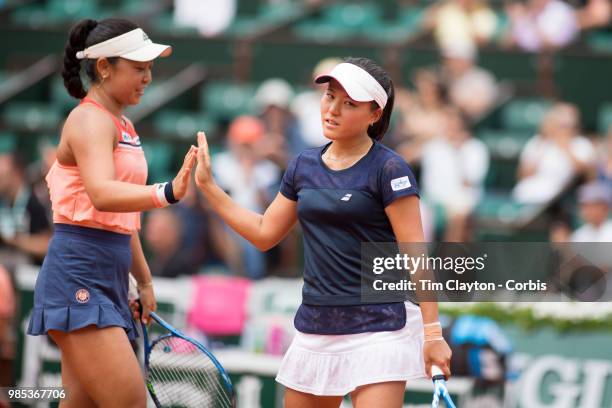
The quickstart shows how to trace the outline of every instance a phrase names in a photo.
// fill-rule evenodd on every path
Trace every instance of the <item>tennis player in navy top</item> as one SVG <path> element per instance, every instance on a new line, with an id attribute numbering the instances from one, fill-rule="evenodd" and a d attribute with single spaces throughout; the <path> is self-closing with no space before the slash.
<path id="1" fill-rule="evenodd" d="M 365 304 L 361 302 L 361 243 L 366 242 L 424 242 L 420 217 L 418 189 L 411 169 L 401 157 L 380 143 L 388 128 L 394 100 L 393 84 L 387 73 L 372 61 L 365 58 L 347 58 L 327 74 L 316 78 L 316 82 L 328 85 L 321 101 L 321 116 L 325 137 L 331 141 L 324 146 L 304 151 L 291 161 L 283 177 L 279 194 L 262 215 L 240 207 L 215 184 L 210 168 L 210 158 L 204 132 L 198 132 L 198 161 L 196 183 L 217 213 L 236 231 L 263 251 L 275 246 L 299 220 L 304 238 L 304 275 L 303 300 L 295 318 L 296 335 L 283 360 L 276 380 L 286 387 L 285 406 L 290 408 L 315 407 L 338 407 L 344 395 L 350 394 L 356 408 L 393 408 L 402 406 L 406 381 L 431 374 L 431 364 L 437 365 L 449 377 L 451 352 L 442 335 L 436 302 L 423 302 L 418 305 L 408 302 Z"/>

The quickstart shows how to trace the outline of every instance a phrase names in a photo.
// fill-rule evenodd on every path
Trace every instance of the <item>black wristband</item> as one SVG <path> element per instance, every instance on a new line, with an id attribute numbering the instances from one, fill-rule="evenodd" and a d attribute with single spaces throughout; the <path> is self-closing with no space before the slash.
<path id="1" fill-rule="evenodd" d="M 173 204 L 177 203 L 179 200 L 177 200 L 174 196 L 172 184 L 172 182 L 167 182 L 164 189 L 164 193 L 165 197 L 168 202 L 168 203 Z"/>

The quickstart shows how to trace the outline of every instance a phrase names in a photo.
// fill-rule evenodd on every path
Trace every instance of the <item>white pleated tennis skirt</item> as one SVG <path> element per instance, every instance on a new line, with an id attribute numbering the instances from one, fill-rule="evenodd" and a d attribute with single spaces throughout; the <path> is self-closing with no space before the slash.
<path id="1" fill-rule="evenodd" d="M 297 333 L 285 355 L 276 378 L 277 382 L 289 388 L 306 393 L 323 396 L 336 396 L 345 395 L 362 385 L 392 381 L 402 381 L 425 377 L 425 370 L 422 351 L 423 347 L 423 324 L 420 308 L 412 303 L 406 302 L 407 319 L 405 327 L 396 331 L 374 332 L 343 335 L 324 335 Z"/>

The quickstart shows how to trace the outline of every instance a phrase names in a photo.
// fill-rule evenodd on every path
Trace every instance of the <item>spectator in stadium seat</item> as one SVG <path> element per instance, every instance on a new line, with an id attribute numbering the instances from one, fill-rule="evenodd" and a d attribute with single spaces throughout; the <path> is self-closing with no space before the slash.
<path id="1" fill-rule="evenodd" d="M 576 12 L 571 6 L 560 0 L 529 0 L 526 5 L 518 1 L 513 1 L 508 4 L 506 10 L 511 22 L 508 40 L 510 44 L 514 45 L 525 51 L 534 52 L 557 49 L 567 45 L 575 39 L 579 31 L 579 24 Z"/>
<path id="2" fill-rule="evenodd" d="M 179 26 L 184 26 L 195 27 L 202 36 L 209 37 L 215 36 L 221 33 L 230 26 L 236 16 L 237 8 L 237 0 L 225 0 L 221 1 L 213 0 L 174 0 L 174 23 Z"/>
<path id="3" fill-rule="evenodd" d="M 7 252 L 3 259 L 12 258 L 16 263 L 23 255 L 28 261 L 41 262 L 46 253 L 51 233 L 51 226 L 45 209 L 33 192 L 30 185 L 26 182 L 24 161 L 17 152 L 0 154 L 0 252 L 4 248 Z"/>
<path id="4" fill-rule="evenodd" d="M 219 217 L 211 211 L 207 202 L 197 190 L 192 180 L 187 190 L 185 197 L 174 208 L 176 216 L 180 219 L 181 231 L 180 245 L 184 257 L 188 259 L 190 263 L 204 269 L 211 268 L 227 268 L 232 271 L 240 269 L 240 251 Z"/>
<path id="5" fill-rule="evenodd" d="M 577 16 L 580 27 L 582 30 L 586 30 L 598 27 L 604 27 L 610 23 L 612 16 L 612 3 L 608 0 L 587 0 L 585 5 L 577 11 Z"/>
<path id="6" fill-rule="evenodd" d="M 513 196 L 518 202 L 541 204 L 546 203 L 555 198 L 575 177 L 587 175 L 592 172 L 595 160 L 595 153 L 592 143 L 586 138 L 579 135 L 579 113 L 576 107 L 567 103 L 557 103 L 547 112 L 542 121 L 540 134 L 533 137 L 525 146 L 519 158 L 518 182 L 513 190 Z"/>
<path id="7" fill-rule="evenodd" d="M 591 182 L 580 187 L 578 191 L 578 200 L 580 207 L 580 214 L 585 223 L 575 231 L 571 236 L 571 242 L 612 242 L 612 220 L 608 219 L 610 206 L 612 203 L 612 191 L 607 184 L 600 182 Z"/>
<path id="8" fill-rule="evenodd" d="M 432 30 L 439 48 L 444 49 L 457 46 L 461 47 L 466 46 L 478 47 L 491 41 L 496 31 L 498 23 L 496 14 L 489 6 L 486 1 L 474 0 L 447 0 L 431 7 L 425 18 L 424 24 L 426 29 Z"/>
<path id="9" fill-rule="evenodd" d="M 441 76 L 448 93 L 449 102 L 459 108 L 464 115 L 472 120 L 477 119 L 486 113 L 494 104 L 499 94 L 499 90 L 494 76 L 486 70 L 476 65 L 477 49 L 473 46 L 466 45 L 442 49 L 442 67 Z"/>
<path id="10" fill-rule="evenodd" d="M 607 135 L 604 139 L 600 141 L 600 147 L 599 152 L 603 153 L 601 157 L 599 157 L 596 167 L 596 178 L 608 184 L 612 189 L 612 124 L 608 130 Z"/>
<path id="11" fill-rule="evenodd" d="M 311 89 L 297 94 L 291 103 L 290 109 L 297 119 L 299 128 L 304 144 L 304 148 L 317 147 L 324 144 L 328 141 L 322 136 L 323 132 L 320 114 L 320 103 L 325 87 L 317 84 L 313 84 L 313 79 L 328 72 L 341 61 L 336 58 L 325 58 L 318 63 L 313 70 L 311 81 L 309 81 Z"/>
<path id="12" fill-rule="evenodd" d="M 470 239 L 468 225 L 469 217 L 479 200 L 483 192 L 483 183 L 489 167 L 489 153 L 483 142 L 478 139 L 473 138 L 460 113 L 455 109 L 447 109 L 445 120 L 446 126 L 443 134 L 432 140 L 424 146 L 422 160 L 422 176 L 421 183 L 425 200 L 443 209 L 446 220 L 446 226 L 444 240 L 450 242 L 464 242 Z"/>
<path id="13" fill-rule="evenodd" d="M 36 196 L 39 201 L 47 211 L 48 219 L 52 219 L 52 212 L 49 192 L 45 178 L 49 170 L 55 161 L 56 157 L 58 140 L 53 140 L 46 138 L 38 142 L 38 151 L 40 155 L 40 159 L 27 167 L 27 178 L 32 187 L 32 191 Z"/>
<path id="14" fill-rule="evenodd" d="M 272 161 L 282 169 L 286 169 L 289 160 L 307 148 L 303 139 L 298 122 L 290 110 L 290 104 L 294 95 L 293 89 L 285 80 L 278 78 L 272 78 L 263 82 L 258 88 L 255 95 L 255 103 L 265 128 L 265 134 L 261 144 L 258 149 L 260 157 Z M 269 273 L 280 275 L 293 275 L 297 268 L 296 262 L 299 257 L 298 252 L 298 236 L 297 231 L 293 231 L 282 240 L 276 248 L 266 254 Z"/>
<path id="15" fill-rule="evenodd" d="M 411 164 L 417 166 L 419 165 L 423 145 L 433 138 L 443 133 L 444 127 L 445 110 L 447 106 L 444 90 L 439 77 L 434 71 L 426 69 L 417 69 L 412 76 L 415 87 L 415 92 L 411 94 L 406 90 L 398 90 L 397 97 L 397 107 L 401 114 L 401 120 L 395 134 L 396 144 L 396 151 L 401 155 Z"/>
<path id="16" fill-rule="evenodd" d="M 148 215 L 144 230 L 144 238 L 149 255 L 148 260 L 149 265 L 152 275 L 166 277 L 176 277 L 180 275 L 191 275 L 197 273 L 199 265 L 192 263 L 185 248 L 181 246 L 181 236 L 183 228 L 180 217 L 176 213 L 173 208 L 162 208 L 151 211 Z"/>
<path id="17" fill-rule="evenodd" d="M 296 121 L 289 109 L 289 105 L 293 96 L 293 91 L 291 87 L 285 80 L 278 78 L 271 78 L 261 83 L 258 87 L 254 97 L 256 108 L 264 125 L 265 133 L 259 149 L 260 153 L 283 169 L 286 167 L 291 154 L 297 154 L 304 146 Z"/>
<path id="18" fill-rule="evenodd" d="M 572 234 L 571 221 L 569 215 L 565 214 L 560 214 L 554 218 L 550 225 L 549 232 L 549 241 L 552 243 L 562 243 L 569 242 Z"/>
<path id="19" fill-rule="evenodd" d="M 270 160 L 262 158 L 259 150 L 265 134 L 265 129 L 261 120 L 252 116 L 242 116 L 237 118 L 230 124 L 227 135 L 228 143 L 228 150 L 216 155 L 212 163 L 212 168 L 219 186 L 224 190 L 237 202 L 242 206 L 254 211 L 262 211 L 271 201 L 280 181 L 281 169 Z M 235 234 L 236 239 L 242 251 L 243 265 L 247 276 L 254 279 L 263 278 L 266 272 L 265 255 L 247 241 Z"/>

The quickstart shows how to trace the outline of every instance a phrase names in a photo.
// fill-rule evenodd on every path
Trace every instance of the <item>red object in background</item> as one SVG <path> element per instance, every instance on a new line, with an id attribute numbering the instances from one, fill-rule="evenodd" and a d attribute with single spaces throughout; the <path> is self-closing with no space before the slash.
<path id="1" fill-rule="evenodd" d="M 251 281 L 244 278 L 213 275 L 214 276 L 195 276 L 192 281 L 194 292 L 192 305 L 187 316 L 188 324 L 197 328 L 207 335 L 239 335 L 242 331 L 246 318 L 246 303 Z"/>
<path id="2" fill-rule="evenodd" d="M 15 305 L 14 290 L 12 286 L 10 277 L 8 271 L 0 264 L 0 318 L 6 318 L 8 319 L 13 317 L 15 312 Z"/>
<path id="3" fill-rule="evenodd" d="M 259 118 L 253 116 L 243 115 L 245 116 L 240 116 L 233 120 L 228 129 L 228 137 L 233 143 L 242 144 L 252 144 L 261 140 L 265 133 L 265 129 L 263 123 Z"/>

